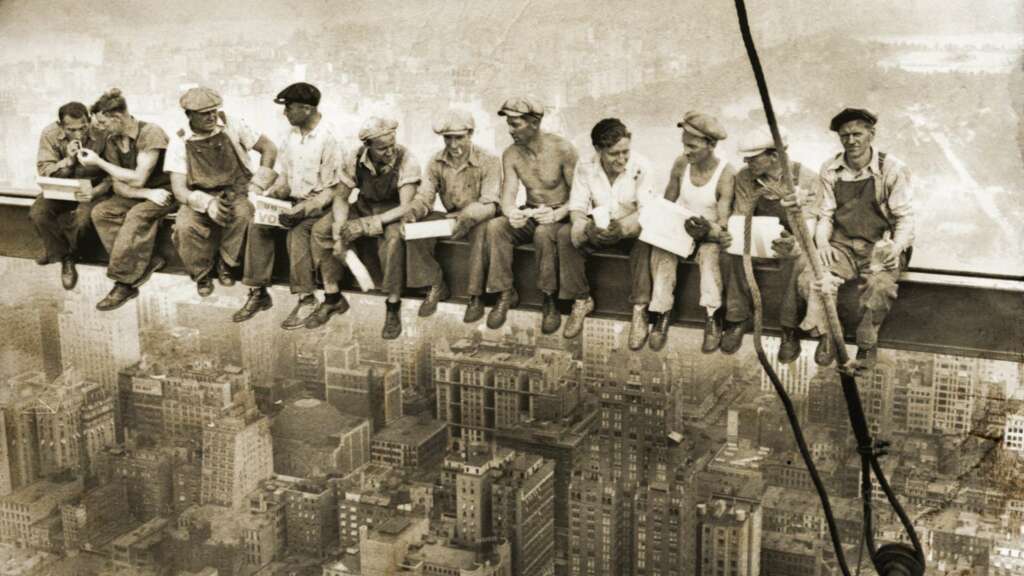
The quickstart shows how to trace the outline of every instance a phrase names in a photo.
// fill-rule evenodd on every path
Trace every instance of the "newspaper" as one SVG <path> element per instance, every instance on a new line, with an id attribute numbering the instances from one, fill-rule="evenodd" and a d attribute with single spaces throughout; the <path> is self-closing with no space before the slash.
<path id="1" fill-rule="evenodd" d="M 35 181 L 42 191 L 43 197 L 47 199 L 79 202 L 87 198 L 91 198 L 93 188 L 89 179 L 59 178 L 38 176 Z"/>
<path id="2" fill-rule="evenodd" d="M 751 233 L 751 256 L 761 258 L 777 258 L 771 246 L 773 241 L 780 237 L 783 229 L 779 219 L 773 216 L 754 216 L 752 220 Z M 728 231 L 732 238 L 732 242 L 727 249 L 728 253 L 736 255 L 744 255 L 744 215 L 732 215 L 728 221 Z"/>
<path id="3" fill-rule="evenodd" d="M 641 207 L 639 218 L 641 229 L 640 240 L 646 243 L 668 251 L 684 258 L 691 255 L 695 245 L 692 237 L 686 233 L 684 226 L 686 219 L 696 215 L 680 205 L 660 197 L 653 197 Z"/>
<path id="4" fill-rule="evenodd" d="M 254 206 L 254 224 L 284 228 L 279 222 L 278 218 L 280 213 L 290 209 L 292 205 L 290 202 L 265 196 L 250 194 L 249 198 Z"/>

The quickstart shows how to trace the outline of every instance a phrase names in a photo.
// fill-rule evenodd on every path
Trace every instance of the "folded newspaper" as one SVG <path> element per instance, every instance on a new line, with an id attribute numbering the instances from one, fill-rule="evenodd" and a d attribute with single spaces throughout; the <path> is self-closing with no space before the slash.
<path id="1" fill-rule="evenodd" d="M 254 207 L 254 223 L 259 225 L 285 228 L 279 222 L 279 215 L 293 207 L 290 202 L 265 196 L 250 194 L 249 198 Z"/>
<path id="2" fill-rule="evenodd" d="M 680 205 L 660 197 L 653 197 L 641 206 L 639 220 L 641 227 L 640 240 L 646 243 L 683 257 L 687 257 L 692 254 L 694 247 L 693 237 L 686 233 L 684 226 L 686 219 L 696 215 Z"/>
<path id="3" fill-rule="evenodd" d="M 773 241 L 780 237 L 783 230 L 779 218 L 771 216 L 753 216 L 751 230 L 751 256 L 762 258 L 777 258 L 771 246 Z M 728 231 L 732 238 L 732 242 L 727 249 L 728 253 L 736 255 L 744 255 L 744 215 L 732 215 L 728 221 Z"/>
<path id="4" fill-rule="evenodd" d="M 442 220 L 433 220 L 410 223 L 403 223 L 401 229 L 403 237 L 407 240 L 440 237 L 447 237 L 451 236 L 454 230 L 455 220 L 451 218 L 446 218 Z"/>
<path id="5" fill-rule="evenodd" d="M 75 202 L 79 202 L 79 194 L 83 194 L 87 197 L 91 197 L 92 191 L 92 185 L 89 179 L 58 178 L 38 176 L 36 182 L 42 192 L 43 197 L 47 199 L 68 201 Z"/>
<path id="6" fill-rule="evenodd" d="M 374 289 L 375 285 L 373 280 L 369 272 L 353 250 L 349 249 L 345 255 L 345 263 L 354 276 L 362 291 L 366 292 Z"/>

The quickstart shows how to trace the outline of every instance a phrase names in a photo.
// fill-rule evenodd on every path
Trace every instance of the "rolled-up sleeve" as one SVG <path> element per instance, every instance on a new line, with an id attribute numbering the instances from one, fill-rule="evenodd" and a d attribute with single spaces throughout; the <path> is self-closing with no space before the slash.
<path id="1" fill-rule="evenodd" d="M 885 178 L 885 187 L 889 192 L 887 205 L 893 224 L 893 239 L 903 250 L 909 247 L 914 243 L 915 231 L 913 196 L 913 188 L 909 168 L 903 164 L 894 162 Z"/>
<path id="2" fill-rule="evenodd" d="M 165 172 L 187 174 L 187 160 L 185 140 L 181 136 L 176 136 L 168 143 L 163 166 Z"/>
<path id="3" fill-rule="evenodd" d="M 817 214 L 819 219 L 831 222 L 836 210 L 836 201 L 834 193 L 834 186 L 836 175 L 834 171 L 831 167 L 832 162 L 830 161 L 825 163 L 820 171 L 819 182 L 821 197 Z"/>
<path id="4" fill-rule="evenodd" d="M 578 162 L 574 169 L 573 184 L 570 191 L 569 204 L 569 212 L 579 212 L 586 215 L 591 211 L 592 205 L 592 196 L 589 184 L 589 175 L 586 167 L 588 163 Z"/>
<path id="5" fill-rule="evenodd" d="M 421 168 L 417 159 L 411 151 L 406 150 L 401 164 L 399 167 L 399 175 L 397 185 L 399 188 L 408 184 L 413 184 L 418 183 L 421 179 Z"/>
<path id="6" fill-rule="evenodd" d="M 57 173 L 60 169 L 56 164 L 62 160 L 60 138 L 58 132 L 60 129 L 54 125 L 49 125 L 41 132 L 37 156 L 37 171 L 40 176 L 49 177 Z"/>
<path id="7" fill-rule="evenodd" d="M 502 169 L 500 159 L 495 156 L 486 155 L 481 164 L 482 176 L 479 202 L 483 204 L 500 204 L 500 196 L 502 180 Z"/>
<path id="8" fill-rule="evenodd" d="M 427 215 L 433 208 L 442 177 L 441 173 L 441 169 L 437 161 L 431 160 L 429 163 L 415 195 L 411 202 L 413 214 L 417 218 L 421 218 Z"/>
<path id="9" fill-rule="evenodd" d="M 333 134 L 325 141 L 321 155 L 318 177 L 319 181 L 318 186 L 319 189 L 329 189 L 344 181 L 343 175 L 345 170 L 346 156 L 341 144 Z"/>
<path id="10" fill-rule="evenodd" d="M 341 168 L 338 175 L 338 181 L 344 184 L 351 189 L 356 188 L 356 167 L 360 159 L 361 147 L 356 147 L 350 150 L 340 152 L 342 156 Z"/>

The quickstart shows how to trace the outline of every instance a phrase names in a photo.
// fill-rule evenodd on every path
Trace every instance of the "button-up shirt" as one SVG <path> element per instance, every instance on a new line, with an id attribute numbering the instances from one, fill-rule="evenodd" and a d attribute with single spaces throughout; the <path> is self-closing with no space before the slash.
<path id="1" fill-rule="evenodd" d="M 82 166 L 76 162 L 73 166 L 65 168 L 58 168 L 57 164 L 68 156 L 67 151 L 67 146 L 70 142 L 61 126 L 57 121 L 44 128 L 40 136 L 37 158 L 37 172 L 40 176 L 51 177 L 80 177 L 94 179 L 106 174 L 99 166 L 88 167 Z M 91 127 L 87 131 L 81 143 L 83 147 L 95 151 L 98 155 L 103 156 L 106 140 L 106 134 Z"/>
<path id="2" fill-rule="evenodd" d="M 623 173 L 616 178 L 614 183 L 610 182 L 601 164 L 600 155 L 595 153 L 591 158 L 579 161 L 576 166 L 569 201 L 569 212 L 580 212 L 588 215 L 595 207 L 608 206 L 611 218 L 615 220 L 628 216 L 637 211 L 653 194 L 653 185 L 648 160 L 637 154 L 632 154 Z"/>
<path id="3" fill-rule="evenodd" d="M 823 194 L 821 180 L 815 172 L 802 165 L 791 161 L 791 172 L 796 182 L 796 190 L 798 197 L 803 198 L 810 197 L 809 202 L 803 206 L 802 212 L 806 220 L 815 218 L 819 212 Z M 751 213 L 766 190 L 755 178 L 748 167 L 744 167 L 737 174 L 734 180 L 734 195 L 732 213 L 740 215 Z M 781 179 L 774 182 L 783 187 Z M 799 176 L 794 172 L 799 165 Z M 767 176 L 761 180 L 771 180 Z"/>
<path id="4" fill-rule="evenodd" d="M 837 207 L 834 190 L 836 181 L 860 181 L 874 176 L 876 180 L 876 197 L 883 216 L 893 226 L 893 241 L 904 249 L 912 245 L 915 233 L 914 222 L 913 193 L 909 170 L 904 163 L 890 155 L 885 156 L 884 165 L 880 169 L 877 149 L 872 149 L 871 161 L 862 170 L 855 170 L 846 163 L 844 153 L 840 153 L 824 163 L 820 172 L 823 190 L 823 197 L 818 217 L 832 221 Z"/>
<path id="5" fill-rule="evenodd" d="M 186 142 L 210 138 L 222 132 L 226 133 L 233 147 L 240 162 L 251 174 L 254 170 L 248 153 L 258 141 L 259 135 L 253 130 L 241 119 L 221 113 L 218 123 L 214 131 L 208 134 L 201 135 L 193 132 L 190 126 L 177 130 L 176 137 L 171 140 L 168 146 L 164 164 L 164 171 L 188 174 Z"/>
<path id="6" fill-rule="evenodd" d="M 460 211 L 476 201 L 482 204 L 499 204 L 502 173 L 500 159 L 484 149 L 472 144 L 466 161 L 457 166 L 446 148 L 436 153 L 427 164 L 424 177 L 412 202 L 414 215 L 421 218 L 431 211 L 438 194 L 445 210 L 449 212 Z"/>
<path id="7" fill-rule="evenodd" d="M 396 168 L 394 164 L 397 157 L 392 159 L 391 163 L 381 166 L 376 166 L 370 158 L 368 148 L 360 146 L 345 154 L 342 170 L 338 180 L 353 189 L 357 187 L 356 178 L 356 164 L 361 164 L 373 174 L 386 174 Z M 407 184 L 416 183 L 421 180 L 421 170 L 417 160 L 410 150 L 403 148 L 404 152 L 402 164 L 397 167 L 399 172 L 397 185 L 398 189 Z"/>
<path id="8" fill-rule="evenodd" d="M 332 188 L 343 180 L 344 151 L 336 128 L 329 122 L 322 118 L 312 130 L 305 134 L 297 127 L 292 127 L 280 148 L 278 159 L 278 171 L 288 186 L 290 197 L 299 200 Z"/>

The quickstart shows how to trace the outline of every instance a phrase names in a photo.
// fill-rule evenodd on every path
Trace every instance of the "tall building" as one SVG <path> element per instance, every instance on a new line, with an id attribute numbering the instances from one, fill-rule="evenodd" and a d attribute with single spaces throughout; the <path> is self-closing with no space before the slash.
<path id="1" fill-rule="evenodd" d="M 622 576 L 627 568 L 628 540 L 631 536 L 625 509 L 624 495 L 615 482 L 603 477 L 596 469 L 574 471 L 571 484 L 569 500 L 570 514 L 569 558 L 568 575 L 573 576 Z"/>
<path id="2" fill-rule="evenodd" d="M 979 360 L 974 358 L 940 355 L 935 355 L 933 371 L 934 404 L 933 413 L 933 433 L 966 434 L 972 430 L 972 422 L 979 382 Z"/>
<path id="3" fill-rule="evenodd" d="M 340 413 L 332 404 L 315 399 L 307 398 L 291 402 L 272 419 L 271 432 L 273 437 L 274 471 L 278 474 L 304 478 L 333 474 L 345 475 L 355 470 L 369 461 L 371 445 L 370 422 L 366 419 Z"/>
<path id="4" fill-rule="evenodd" d="M 211 504 L 240 509 L 247 495 L 258 487 L 260 481 L 273 475 L 273 463 L 272 444 L 269 421 L 252 407 L 248 408 L 239 407 L 234 413 L 206 425 L 203 430 L 202 492 L 201 499 L 203 504 Z"/>
<path id="5" fill-rule="evenodd" d="M 325 378 L 325 399 L 335 406 L 340 412 L 367 419 L 371 422 L 374 431 L 381 430 L 389 424 L 402 416 L 402 398 L 401 375 L 399 368 L 393 364 L 360 358 L 360 347 L 356 341 L 340 346 L 325 346 L 323 350 Z"/>
<path id="6" fill-rule="evenodd" d="M 146 448 L 127 450 L 122 447 L 110 447 L 101 453 L 98 459 L 99 477 L 101 483 L 117 483 L 123 487 L 125 501 L 133 515 L 141 521 L 147 521 L 157 516 L 170 515 L 174 506 L 173 471 L 176 463 L 174 454 L 166 450 L 157 448 Z"/>
<path id="7" fill-rule="evenodd" d="M 275 344 L 276 337 L 279 333 L 276 318 L 270 314 L 261 314 L 241 324 L 239 337 L 241 348 L 241 366 L 249 373 L 251 381 L 258 386 L 268 384 L 273 381 L 278 348 Z"/>
<path id="8" fill-rule="evenodd" d="M 338 542 L 337 499 L 334 487 L 324 480 L 295 482 L 285 490 L 286 539 L 288 552 L 315 558 L 324 558 L 330 550 L 334 548 Z"/>
<path id="9" fill-rule="evenodd" d="M 1018 412 L 1007 414 L 1004 430 L 1004 437 L 1003 448 L 1020 454 L 1024 457 L 1024 406 Z"/>
<path id="10" fill-rule="evenodd" d="M 54 518 L 59 519 L 61 505 L 72 501 L 82 493 L 83 485 L 81 479 L 71 479 L 61 477 L 50 480 L 39 480 L 21 487 L 6 495 L 0 497 L 0 542 L 10 543 L 22 547 L 32 546 L 34 532 L 40 527 L 48 523 L 48 519 Z"/>
<path id="11" fill-rule="evenodd" d="M 589 318 L 584 324 L 582 339 L 583 380 L 586 385 L 591 386 L 598 384 L 603 378 L 607 370 L 611 354 L 615 351 L 624 350 L 629 328 L 626 323 L 620 321 L 597 318 Z"/>
<path id="12" fill-rule="evenodd" d="M 760 576 L 761 541 L 762 531 L 760 506 L 740 500 L 726 501 L 719 498 L 704 504 L 698 504 L 697 545 L 697 574 L 701 576 Z"/>
<path id="13" fill-rule="evenodd" d="M 439 466 L 444 458 L 447 441 L 447 422 L 421 416 L 404 416 L 373 436 L 370 449 L 372 462 L 413 470 L 419 469 L 430 470 Z"/>
<path id="14" fill-rule="evenodd" d="M 492 488 L 496 475 L 496 471 L 514 459 L 515 453 L 508 450 L 499 449 L 496 453 L 483 452 L 470 456 L 463 464 L 456 476 L 456 509 L 455 540 L 466 546 L 478 546 L 494 536 L 492 517 Z"/>
<path id="15" fill-rule="evenodd" d="M 692 529 L 687 514 L 692 503 L 682 484 L 674 482 L 653 482 L 638 489 L 635 494 L 633 504 L 634 529 L 632 533 L 634 550 L 632 572 L 636 576 L 684 576 L 692 571 L 692 565 L 686 561 L 693 556 L 686 553 L 687 536 L 686 531 Z"/>
<path id="16" fill-rule="evenodd" d="M 518 454 L 492 486 L 492 503 L 491 507 L 493 534 L 508 540 L 511 546 L 512 574 L 528 574 L 540 576 L 553 576 L 555 567 L 554 509 L 555 487 L 555 462 L 530 454 Z"/>
<path id="17" fill-rule="evenodd" d="M 817 366 L 812 359 L 816 344 L 813 340 L 801 340 L 801 353 L 796 360 L 788 364 L 779 363 L 777 356 L 781 343 L 781 339 L 776 337 L 764 337 L 763 342 L 764 350 L 769 359 L 772 366 L 782 383 L 783 387 L 793 400 L 805 400 L 808 396 L 810 380 L 817 374 Z M 765 392 L 773 392 L 775 388 L 765 372 L 761 372 L 761 390 Z"/>

